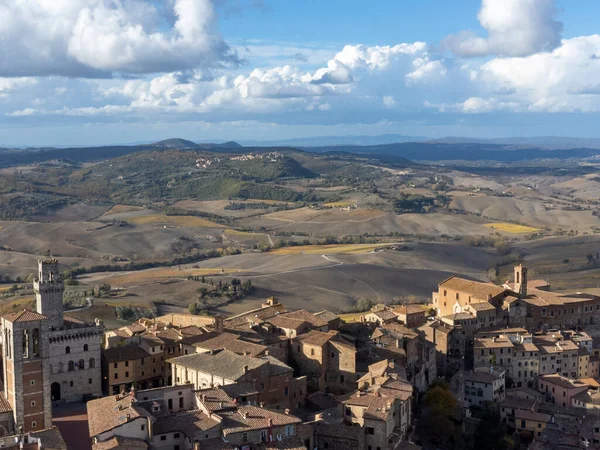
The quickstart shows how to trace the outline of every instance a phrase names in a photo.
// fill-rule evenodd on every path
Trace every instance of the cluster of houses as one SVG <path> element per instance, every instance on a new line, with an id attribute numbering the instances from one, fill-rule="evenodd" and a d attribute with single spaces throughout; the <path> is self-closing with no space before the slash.
<path id="1" fill-rule="evenodd" d="M 420 448 L 411 441 L 416 400 L 438 376 L 449 379 L 460 408 L 459 418 L 466 430 L 476 422 L 478 409 L 496 407 L 504 422 L 534 449 L 600 448 L 600 340 L 596 336 L 594 313 L 600 310 L 600 297 L 556 294 L 544 280 L 527 280 L 527 267 L 516 266 L 514 280 L 500 286 L 454 277 L 441 281 L 430 305 L 376 305 L 356 322 L 344 322 L 331 311 L 290 310 L 272 297 L 259 308 L 230 317 L 170 314 L 107 331 L 100 322 L 84 323 L 62 313 L 63 283 L 55 260 L 43 260 L 35 283 L 37 310 L 16 312 L 1 317 L 3 391 L 0 397 L 0 448 L 66 448 L 58 430 L 51 426 L 53 404 L 87 399 L 89 430 L 94 450 L 125 449 L 295 449 L 410 450 Z"/>

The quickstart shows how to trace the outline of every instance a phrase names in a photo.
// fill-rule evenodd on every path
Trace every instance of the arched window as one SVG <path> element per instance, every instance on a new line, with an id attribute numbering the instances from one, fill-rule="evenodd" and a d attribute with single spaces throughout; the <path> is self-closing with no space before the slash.
<path id="1" fill-rule="evenodd" d="M 39 356 L 39 346 L 40 334 L 39 329 L 35 328 L 32 335 L 33 339 L 33 352 L 34 356 Z"/>
<path id="2" fill-rule="evenodd" d="M 83 349 L 84 351 L 88 351 L 88 344 L 84 344 L 84 348 Z"/>
<path id="3" fill-rule="evenodd" d="M 79 370 L 81 370 L 85 369 L 85 363 L 83 359 L 80 359 L 78 365 Z"/>
<path id="4" fill-rule="evenodd" d="M 483 397 L 483 390 L 480 388 L 478 388 L 477 391 L 477 396 L 479 397 Z"/>
<path id="5" fill-rule="evenodd" d="M 73 371 L 74 369 L 74 363 L 72 360 L 68 362 L 68 371 Z"/>
<path id="6" fill-rule="evenodd" d="M 89 368 L 94 368 L 95 366 L 95 360 L 94 358 L 90 358 L 89 361 Z"/>
<path id="7" fill-rule="evenodd" d="M 70 354 L 71 352 L 70 346 L 67 346 L 65 350 L 66 355 L 67 354 Z"/>
<path id="8" fill-rule="evenodd" d="M 60 362 L 58 364 L 58 373 L 62 373 L 64 368 L 63 369 L 63 364 L 64 363 Z"/>

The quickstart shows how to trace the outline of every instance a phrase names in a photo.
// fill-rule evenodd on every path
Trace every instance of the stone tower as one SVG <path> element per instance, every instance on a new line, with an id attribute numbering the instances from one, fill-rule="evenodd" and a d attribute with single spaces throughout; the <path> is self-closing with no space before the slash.
<path id="1" fill-rule="evenodd" d="M 527 296 L 527 267 L 523 265 L 519 265 L 514 267 L 514 284 L 515 290 L 519 295 L 523 297 Z"/>
<path id="2" fill-rule="evenodd" d="M 26 310 L 5 315 L 1 319 L 3 363 L 4 394 L 12 409 L 15 429 L 19 433 L 27 433 L 44 429 L 52 426 L 52 417 L 50 391 L 50 348 L 48 336 L 48 318 L 35 312 Z"/>
<path id="3" fill-rule="evenodd" d="M 54 259 L 38 260 L 38 275 L 33 284 L 36 297 L 36 311 L 44 316 L 48 317 L 48 325 L 52 328 L 57 329 L 63 327 L 63 302 L 64 284 L 60 276 L 58 260 Z"/>

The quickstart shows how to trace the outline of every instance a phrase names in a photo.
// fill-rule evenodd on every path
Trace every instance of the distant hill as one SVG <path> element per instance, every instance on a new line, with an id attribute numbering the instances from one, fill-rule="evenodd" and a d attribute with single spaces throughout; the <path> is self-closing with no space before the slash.
<path id="1" fill-rule="evenodd" d="M 561 150 L 588 148 L 593 149 L 600 149 L 600 138 L 582 138 L 547 136 L 543 137 L 519 137 L 486 139 L 482 138 L 448 137 L 432 140 L 428 140 L 429 143 L 445 143 L 450 144 L 465 143 L 487 143 L 491 144 L 535 147 L 551 150 Z"/>
<path id="2" fill-rule="evenodd" d="M 184 150 L 198 149 L 199 145 L 194 142 L 187 140 L 179 138 L 172 138 L 164 140 L 151 144 L 150 143 L 150 147 L 165 148 Z M 213 145 L 218 145 L 216 144 L 210 144 Z"/>
<path id="3" fill-rule="evenodd" d="M 504 145 L 489 143 L 450 143 L 428 142 L 411 142 L 372 146 L 329 146 L 306 148 L 307 151 L 323 153 L 332 152 L 343 152 L 381 156 L 393 156 L 415 161 L 444 161 L 455 160 L 474 161 L 483 160 L 503 162 L 511 162 L 544 159 L 556 159 L 589 158 L 600 154 L 600 150 L 588 148 L 576 148 L 564 150 L 552 150 L 544 148 L 526 147 L 511 145 Z"/>
<path id="4" fill-rule="evenodd" d="M 243 141 L 247 146 L 281 146 L 306 147 L 331 146 L 349 145 L 352 146 L 378 145 L 405 142 L 415 142 L 428 140 L 424 137 L 414 136 L 408 136 L 397 134 L 386 134 L 382 135 L 370 136 L 361 135 L 339 136 L 325 136 L 290 139 L 275 140 L 255 141 Z"/>

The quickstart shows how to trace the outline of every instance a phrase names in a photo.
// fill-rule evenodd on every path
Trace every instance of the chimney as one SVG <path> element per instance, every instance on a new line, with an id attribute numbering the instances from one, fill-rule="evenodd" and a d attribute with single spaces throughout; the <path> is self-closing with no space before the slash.
<path id="1" fill-rule="evenodd" d="M 268 426 L 270 429 L 273 425 L 273 420 L 272 418 L 268 418 Z"/>
<path id="2" fill-rule="evenodd" d="M 249 369 L 248 365 L 244 365 L 243 368 L 243 373 L 246 374 L 248 373 L 248 369 Z"/>
<path id="3" fill-rule="evenodd" d="M 264 408 L 265 404 L 264 400 L 263 402 L 262 400 L 259 405 L 260 405 L 261 408 Z"/>
<path id="4" fill-rule="evenodd" d="M 290 411 L 287 407 L 284 411 L 285 414 L 288 415 L 289 415 Z"/>

